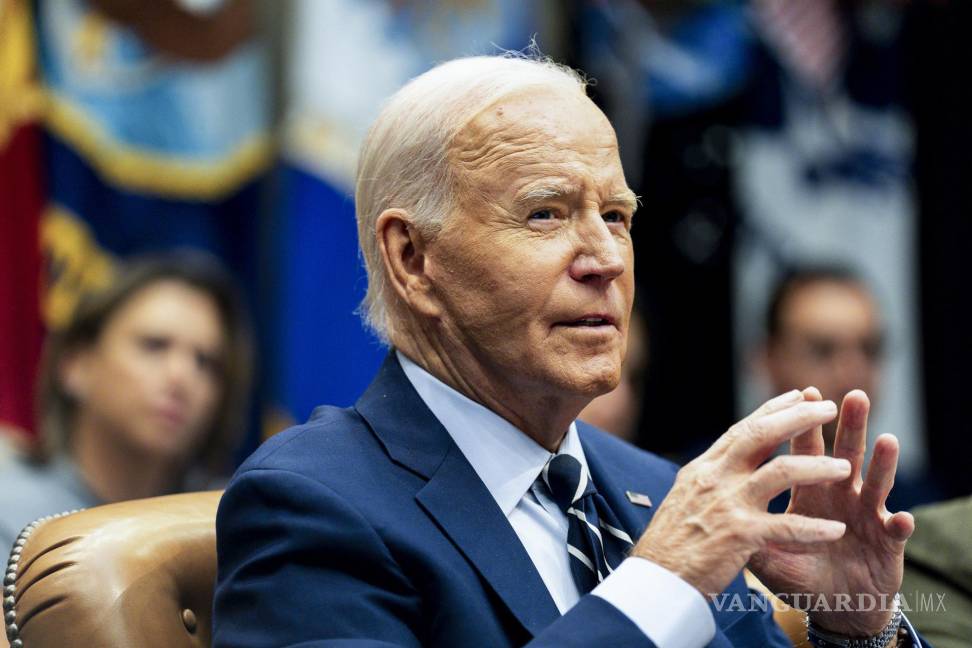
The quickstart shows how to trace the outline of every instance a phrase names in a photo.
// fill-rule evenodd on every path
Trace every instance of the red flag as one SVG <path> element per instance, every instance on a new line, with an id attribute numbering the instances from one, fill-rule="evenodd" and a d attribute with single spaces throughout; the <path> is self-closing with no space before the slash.
<path id="1" fill-rule="evenodd" d="M 34 390 L 43 334 L 43 328 L 40 311 L 41 261 L 39 234 L 40 215 L 43 204 L 40 131 L 36 124 L 40 106 L 40 94 L 34 82 L 33 44 L 27 0 L 7 0 L 0 3 L 0 427 L 12 427 L 24 432 L 34 432 Z"/>

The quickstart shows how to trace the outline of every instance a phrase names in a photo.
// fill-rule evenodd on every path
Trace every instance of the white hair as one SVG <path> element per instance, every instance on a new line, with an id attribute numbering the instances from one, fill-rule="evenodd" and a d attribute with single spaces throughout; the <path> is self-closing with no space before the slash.
<path id="1" fill-rule="evenodd" d="M 446 217 L 452 212 L 457 184 L 448 151 L 458 133 L 478 115 L 501 99 L 529 87 L 546 86 L 584 92 L 587 82 L 578 72 L 547 59 L 516 53 L 498 56 L 481 56 L 455 59 L 439 65 L 412 80 L 390 97 L 368 132 L 361 147 L 356 178 L 355 202 L 359 241 L 368 277 L 367 293 L 359 310 L 369 328 L 383 341 L 388 342 L 390 299 L 397 299 L 393 291 L 389 291 L 376 234 L 377 218 L 387 209 L 398 208 L 407 212 L 422 235 L 431 241 L 438 234 Z"/>

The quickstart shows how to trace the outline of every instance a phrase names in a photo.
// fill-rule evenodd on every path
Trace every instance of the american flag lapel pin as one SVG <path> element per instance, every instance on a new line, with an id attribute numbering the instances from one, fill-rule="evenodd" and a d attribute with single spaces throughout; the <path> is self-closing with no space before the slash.
<path id="1" fill-rule="evenodd" d="M 652 503 L 650 499 L 647 495 L 629 490 L 625 492 L 628 499 L 632 504 L 649 508 L 652 507 Z"/>

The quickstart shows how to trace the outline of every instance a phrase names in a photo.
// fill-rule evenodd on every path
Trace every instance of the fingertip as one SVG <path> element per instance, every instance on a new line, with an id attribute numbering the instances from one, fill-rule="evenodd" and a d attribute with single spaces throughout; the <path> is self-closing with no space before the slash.
<path id="1" fill-rule="evenodd" d="M 846 395 L 843 400 L 840 408 L 841 412 L 842 424 L 855 429 L 861 428 L 866 425 L 870 406 L 869 401 L 865 393 L 860 390 L 853 390 Z"/>
<path id="2" fill-rule="evenodd" d="M 897 438 L 894 434 L 888 433 L 883 433 L 878 436 L 875 442 L 876 446 L 879 444 L 886 447 L 893 448 L 897 448 L 899 444 Z"/>
<path id="3" fill-rule="evenodd" d="M 870 401 L 868 395 L 862 389 L 854 389 L 847 393 L 844 398 L 845 402 L 859 403 L 861 406 L 870 407 Z"/>
<path id="4" fill-rule="evenodd" d="M 896 463 L 899 452 L 899 444 L 897 439 L 894 435 L 885 433 L 881 435 L 876 439 L 874 449 L 874 456 L 883 464 Z"/>
<path id="5" fill-rule="evenodd" d="M 846 532 L 847 524 L 841 521 L 827 520 L 827 535 L 830 540 L 838 540 L 844 536 Z"/>
<path id="6" fill-rule="evenodd" d="M 803 397 L 807 400 L 815 400 L 817 401 L 822 400 L 822 395 L 820 391 L 816 387 L 812 386 L 808 386 L 802 390 Z"/>
<path id="7" fill-rule="evenodd" d="M 887 532 L 897 540 L 902 542 L 907 540 L 914 533 L 915 527 L 915 520 L 911 513 L 902 511 L 894 514 L 888 518 L 884 525 Z"/>
<path id="8" fill-rule="evenodd" d="M 768 522 L 766 538 L 778 542 L 809 544 L 824 542 L 834 542 L 843 537 L 846 532 L 847 526 L 844 522 L 825 518 L 810 517 L 797 513 L 792 513 L 789 507 L 787 512 L 782 514 L 765 513 Z"/>

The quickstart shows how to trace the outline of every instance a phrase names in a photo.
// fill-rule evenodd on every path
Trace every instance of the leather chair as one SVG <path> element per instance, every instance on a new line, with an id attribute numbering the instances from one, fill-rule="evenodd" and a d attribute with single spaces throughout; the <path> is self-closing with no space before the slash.
<path id="1" fill-rule="evenodd" d="M 211 610 L 216 569 L 215 516 L 221 491 L 175 495 L 117 503 L 43 519 L 29 525 L 15 545 L 4 584 L 4 615 L 12 648 L 203 648 L 211 645 Z M 775 617 L 796 646 L 807 645 L 802 613 L 782 609 L 776 600 Z M 747 571 L 749 586 L 769 592 Z"/>
<path id="2" fill-rule="evenodd" d="M 43 519 L 28 526 L 15 544 L 4 582 L 4 617 L 8 640 L 14 648 L 198 648 L 211 646 L 211 611 L 216 570 L 215 515 L 221 491 L 182 494 L 117 503 Z"/>

